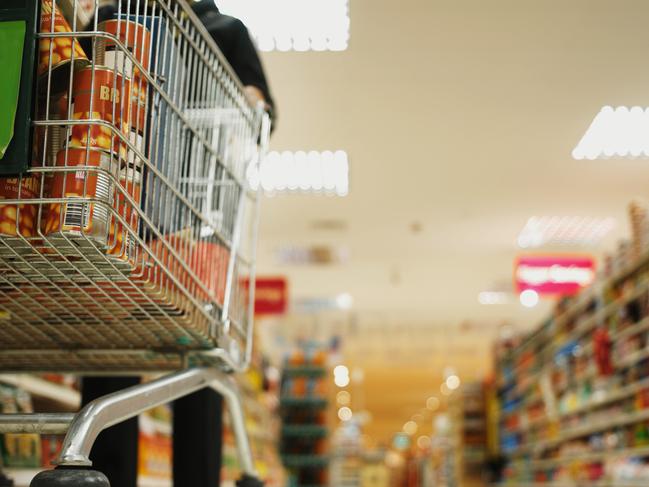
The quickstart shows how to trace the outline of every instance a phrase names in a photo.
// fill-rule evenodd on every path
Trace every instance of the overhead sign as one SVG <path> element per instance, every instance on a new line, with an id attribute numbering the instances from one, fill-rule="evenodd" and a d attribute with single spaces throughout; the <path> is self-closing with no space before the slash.
<path id="1" fill-rule="evenodd" d="M 255 298 L 255 315 L 272 315 L 283 314 L 286 312 L 288 303 L 288 288 L 287 279 L 283 277 L 257 277 L 256 281 Z"/>
<path id="2" fill-rule="evenodd" d="M 514 279 L 516 288 L 519 293 L 525 290 L 533 290 L 542 295 L 574 295 L 581 289 L 591 284 L 595 276 L 595 262 L 592 256 L 572 256 L 547 254 L 548 255 L 538 255 L 520 256 L 516 261 Z"/>

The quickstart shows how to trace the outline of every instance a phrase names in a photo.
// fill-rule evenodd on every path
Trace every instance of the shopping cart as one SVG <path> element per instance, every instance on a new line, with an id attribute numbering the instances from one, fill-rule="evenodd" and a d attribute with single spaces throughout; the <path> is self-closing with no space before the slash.
<path id="1" fill-rule="evenodd" d="M 31 484 L 35 487 L 107 485 L 105 477 L 91 470 L 90 449 L 100 431 L 155 407 L 209 386 L 222 394 L 228 404 L 243 474 L 240 485 L 259 485 L 245 429 L 241 403 L 232 373 L 244 370 L 251 360 L 255 254 L 258 197 L 246 182 L 247 172 L 255 170 L 267 144 L 270 123 L 261 106 L 252 106 L 234 72 L 184 0 L 118 0 L 117 14 L 103 23 L 95 20 L 86 32 L 77 22 L 77 1 L 40 0 L 40 31 L 35 37 L 37 57 L 34 115 L 31 125 L 34 151 L 28 169 L 17 177 L 0 179 L 0 370 L 7 372 L 65 372 L 83 374 L 135 374 L 169 372 L 154 380 L 99 399 L 85 406 L 78 414 L 0 415 L 0 432 L 67 433 L 56 469 L 40 473 Z M 68 22 L 59 7 L 72 6 Z M 98 19 L 97 1 L 93 18 Z"/>

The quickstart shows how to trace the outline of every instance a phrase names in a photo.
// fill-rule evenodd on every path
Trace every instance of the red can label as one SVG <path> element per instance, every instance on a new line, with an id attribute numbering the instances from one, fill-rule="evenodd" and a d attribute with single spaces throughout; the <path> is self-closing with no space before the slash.
<path id="1" fill-rule="evenodd" d="M 116 189 L 113 201 L 113 206 L 118 215 L 124 219 L 127 223 L 126 227 L 112 215 L 109 229 L 108 244 L 109 247 L 107 253 L 121 260 L 134 262 L 135 256 L 135 243 L 130 236 L 130 232 L 137 234 L 139 221 L 139 216 L 137 212 L 129 202 L 125 198 L 124 194 L 128 194 L 136 203 L 139 207 L 140 199 L 141 185 L 139 181 L 139 176 L 133 176 L 131 172 L 131 177 L 120 178 L 120 188 Z"/>
<path id="2" fill-rule="evenodd" d="M 85 53 L 78 42 L 73 36 L 68 37 L 59 37 L 52 39 L 46 38 L 39 40 L 39 56 L 38 75 L 44 75 L 52 66 L 52 69 L 56 68 L 71 61 L 74 53 L 75 61 L 79 61 L 85 65 L 89 62 Z M 52 0 L 43 0 L 41 3 L 41 14 L 40 33 L 66 32 L 71 32 L 70 26 L 57 7 L 52 5 Z M 53 51 L 50 58 L 50 49 Z"/>
<path id="3" fill-rule="evenodd" d="M 105 203 L 101 204 L 84 201 L 72 201 L 64 203 L 53 203 L 49 205 L 45 214 L 44 235 L 61 232 L 69 232 L 75 234 L 83 233 L 89 236 L 105 240 L 108 227 L 108 205 L 111 201 L 111 188 L 110 177 L 102 172 L 85 168 L 55 173 L 51 185 L 50 198 L 95 198 Z M 109 155 L 100 151 L 81 149 L 69 149 L 60 151 L 57 157 L 57 166 L 88 166 L 110 171 L 112 164 L 117 164 Z"/>
<path id="4" fill-rule="evenodd" d="M 2 204 L 1 200 L 8 199 L 34 199 L 39 196 L 40 188 L 40 175 L 27 175 L 20 178 L 0 178 L 0 233 L 1 235 L 31 237 L 35 235 L 37 230 L 36 225 L 36 221 L 38 205 L 34 204 Z"/>

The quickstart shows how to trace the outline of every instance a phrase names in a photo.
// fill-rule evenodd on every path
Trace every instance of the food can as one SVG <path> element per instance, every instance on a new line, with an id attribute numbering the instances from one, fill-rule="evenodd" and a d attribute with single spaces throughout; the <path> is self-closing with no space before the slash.
<path id="1" fill-rule="evenodd" d="M 148 70 L 151 56 L 151 35 L 149 30 L 146 26 L 127 19 L 113 19 L 101 22 L 98 26 L 98 30 L 105 32 L 114 36 L 125 46 L 132 55 L 142 66 L 146 70 Z M 101 37 L 97 39 L 96 46 L 97 60 L 100 64 L 117 66 L 121 71 L 121 66 L 126 66 L 124 73 L 128 76 L 132 72 L 134 78 L 141 75 L 139 68 L 133 64 L 131 60 L 117 44 L 111 39 Z"/>
<path id="2" fill-rule="evenodd" d="M 72 96 L 72 118 L 79 121 L 94 120 L 107 122 L 110 126 L 105 125 L 95 122 L 86 124 L 82 123 L 75 124 L 70 131 L 69 142 L 69 147 L 90 147 L 115 152 L 120 145 L 118 136 L 113 133 L 113 127 L 125 134 L 130 132 L 128 123 L 129 117 L 130 103 L 123 102 L 130 99 L 131 84 L 129 79 L 119 74 L 115 75 L 114 71 L 108 68 L 95 66 L 94 69 L 90 67 L 81 70 L 75 75 Z"/>
<path id="3" fill-rule="evenodd" d="M 35 236 L 37 232 L 36 219 L 38 208 L 38 204 L 2 204 L 0 201 L 0 235 L 7 236 L 16 236 L 31 237 Z M 38 197 L 40 190 L 40 176 L 36 174 L 25 175 L 20 177 L 8 178 L 0 178 L 0 200 L 13 199 L 30 200 Z"/>
<path id="4" fill-rule="evenodd" d="M 51 38 L 42 38 L 39 42 L 39 62 L 37 71 L 39 78 L 46 78 L 51 68 L 51 93 L 58 93 L 66 89 L 70 74 L 70 64 L 74 63 L 73 69 L 77 70 L 88 65 L 90 61 L 76 38 L 71 36 Z M 41 5 L 40 34 L 72 32 L 69 24 L 56 5 L 53 5 L 52 0 L 42 0 Z M 48 83 L 41 83 L 41 88 L 45 88 Z"/>
<path id="5" fill-rule="evenodd" d="M 136 243 L 131 234 L 138 234 L 139 224 L 139 216 L 136 209 L 134 212 L 133 206 L 125 199 L 125 194 L 129 195 L 136 203 L 139 208 L 140 203 L 141 187 L 141 171 L 133 166 L 123 168 L 120 173 L 119 186 L 115 191 L 113 201 L 113 207 L 118 215 L 124 219 L 127 223 L 128 228 L 123 225 L 115 216 L 111 216 L 108 240 L 108 254 L 122 261 L 135 262 L 136 248 Z"/>
<path id="6" fill-rule="evenodd" d="M 131 116 L 130 124 L 140 133 L 144 132 L 148 87 L 148 82 L 140 70 L 117 44 L 110 39 L 98 38 L 96 48 L 98 63 L 115 69 L 120 74 L 132 79 L 131 106 L 130 112 Z M 113 19 L 102 22 L 98 26 L 99 31 L 104 31 L 117 37 L 126 47 L 129 52 L 139 63 L 148 72 L 151 54 L 151 33 L 144 25 L 128 20 Z"/>
<path id="7" fill-rule="evenodd" d="M 114 167 L 118 162 L 102 150 L 69 148 L 61 150 L 57 156 L 57 167 L 89 166 L 80 169 L 61 172 L 56 172 L 51 184 L 50 198 L 91 198 L 98 201 L 92 202 L 83 200 L 49 204 L 44 214 L 43 233 L 48 236 L 59 235 L 70 237 L 82 236 L 90 238 L 97 244 L 105 246 L 107 241 L 109 217 L 109 206 L 112 202 L 112 187 L 109 173 L 115 173 Z"/>

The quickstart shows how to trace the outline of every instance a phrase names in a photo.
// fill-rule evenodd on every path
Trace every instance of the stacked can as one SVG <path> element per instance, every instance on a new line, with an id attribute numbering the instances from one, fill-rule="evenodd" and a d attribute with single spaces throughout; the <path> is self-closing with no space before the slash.
<path id="1" fill-rule="evenodd" d="M 72 120 L 79 121 L 70 128 L 66 146 L 59 151 L 56 157 L 56 166 L 74 168 L 60 172 L 56 172 L 51 182 L 48 195 L 53 198 L 83 198 L 83 200 L 50 204 L 42 217 L 42 230 L 45 236 L 84 237 L 90 239 L 95 246 L 106 248 L 108 244 L 109 208 L 113 203 L 113 189 L 111 179 L 117 178 L 120 161 L 120 152 L 125 157 L 120 134 L 128 133 L 130 104 L 124 102 L 130 99 L 130 81 L 105 67 L 96 66 L 80 69 L 74 76 L 71 103 Z"/>
<path id="2" fill-rule="evenodd" d="M 111 232 L 109 238 L 109 255 L 122 262 L 128 262 L 131 267 L 135 264 L 137 249 L 133 236 L 139 233 L 139 217 L 123 195 L 129 195 L 139 207 L 141 201 L 143 164 L 140 155 L 145 154 L 144 139 L 148 90 L 148 83 L 144 73 L 149 71 L 151 52 L 151 35 L 149 30 L 142 24 L 124 18 L 105 21 L 99 24 L 98 29 L 108 35 L 98 39 L 96 49 L 97 60 L 120 76 L 131 79 L 131 90 L 128 103 L 130 120 L 127 136 L 129 144 L 124 144 L 121 154 L 125 153 L 125 164 L 122 169 L 119 180 L 120 187 L 116 191 L 114 202 L 115 212 L 125 220 L 130 228 L 125 228 L 114 216 L 111 222 Z"/>
<path id="3" fill-rule="evenodd" d="M 36 225 L 38 208 L 38 204 L 0 204 L 0 235 L 14 237 L 19 236 L 28 238 L 36 235 L 37 229 Z M 27 174 L 14 178 L 0 178 L 0 200 L 15 199 L 26 200 L 38 198 L 40 189 L 40 177 L 35 175 Z"/>
<path id="4" fill-rule="evenodd" d="M 136 263 L 137 247 L 132 233 L 136 234 L 139 224 L 139 216 L 137 211 L 133 211 L 133 205 L 128 202 L 125 195 L 129 196 L 139 208 L 141 191 L 141 174 L 140 169 L 127 165 L 120 171 L 119 186 L 115 191 L 113 205 L 115 215 L 111 216 L 108 240 L 108 247 L 107 254 L 119 261 L 128 263 L 129 266 L 134 267 Z M 127 224 L 125 225 L 119 221 L 120 216 Z"/>
<path id="5" fill-rule="evenodd" d="M 54 173 L 50 191 L 50 198 L 78 198 L 78 201 L 71 201 L 64 203 L 52 203 L 47 206 L 42 224 L 42 230 L 45 236 L 59 235 L 69 237 L 85 236 L 96 244 L 106 245 L 108 229 L 108 206 L 111 200 L 112 191 L 109 173 L 112 172 L 115 162 L 109 152 L 89 148 L 64 148 L 57 154 L 56 167 L 65 167 L 70 169 Z"/>
<path id="6" fill-rule="evenodd" d="M 49 88 L 51 94 L 58 93 L 67 89 L 70 73 L 88 65 L 89 61 L 78 40 L 71 36 L 58 36 L 53 38 L 42 38 L 39 42 L 39 52 L 38 75 L 41 80 L 41 89 Z M 41 7 L 40 32 L 47 34 L 59 34 L 72 32 L 69 24 L 52 0 L 42 0 Z M 48 88 L 47 77 L 51 83 Z"/>

